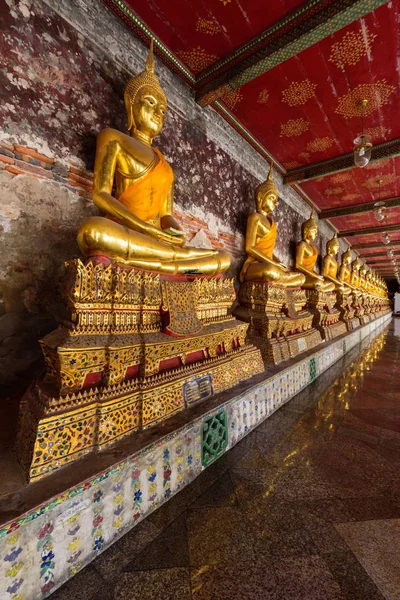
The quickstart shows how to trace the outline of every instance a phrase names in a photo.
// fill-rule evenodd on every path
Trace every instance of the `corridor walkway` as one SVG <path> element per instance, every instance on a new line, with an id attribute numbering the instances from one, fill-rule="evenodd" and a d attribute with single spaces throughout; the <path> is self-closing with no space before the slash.
<path id="1" fill-rule="evenodd" d="M 355 349 L 265 422 L 233 449 L 208 469 L 192 484 L 124 537 L 52 596 L 53 600 L 248 600 L 384 600 L 400 600 L 400 337 L 396 336 L 393 323 L 368 346 L 367 339 L 362 349 Z"/>

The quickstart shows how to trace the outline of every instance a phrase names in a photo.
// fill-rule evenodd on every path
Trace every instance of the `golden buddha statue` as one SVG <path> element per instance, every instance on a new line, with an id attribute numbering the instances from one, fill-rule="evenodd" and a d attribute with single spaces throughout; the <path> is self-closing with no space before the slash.
<path id="1" fill-rule="evenodd" d="M 372 277 L 372 272 L 373 271 L 369 270 L 366 275 L 366 285 L 368 292 L 372 293 L 372 285 L 371 281 Z"/>
<path id="2" fill-rule="evenodd" d="M 296 251 L 296 269 L 305 275 L 305 283 L 301 285 L 304 289 L 317 290 L 323 292 L 332 292 L 335 288 L 335 283 L 331 281 L 325 281 L 323 276 L 318 275 L 314 270 L 315 264 L 318 257 L 318 250 L 311 242 L 315 240 L 318 234 L 318 227 L 314 217 L 314 209 L 312 209 L 311 217 L 302 224 L 302 241 L 297 244 Z"/>
<path id="3" fill-rule="evenodd" d="M 351 277 L 350 281 L 353 286 L 359 290 L 360 290 L 360 276 L 359 272 L 361 267 L 361 263 L 358 257 L 358 255 L 353 261 L 351 264 Z"/>
<path id="4" fill-rule="evenodd" d="M 352 253 L 351 248 L 349 245 L 347 249 L 342 256 L 341 265 L 339 271 L 339 280 L 343 283 L 350 289 L 353 291 L 356 291 L 356 289 L 351 283 L 352 271 L 350 265 L 352 261 Z"/>
<path id="5" fill-rule="evenodd" d="M 110 128 L 102 131 L 98 138 L 95 166 L 93 201 L 104 215 L 86 219 L 78 233 L 79 246 L 88 260 L 73 259 L 67 262 L 64 294 L 71 319 L 40 340 L 47 370 L 27 392 L 23 401 L 17 445 L 19 459 L 30 480 L 38 479 L 90 452 L 96 452 L 141 429 L 147 428 L 190 406 L 264 371 L 261 352 L 246 340 L 249 325 L 234 318 L 229 312 L 235 297 L 234 280 L 215 276 L 227 270 L 231 262 L 227 253 L 184 247 L 185 236 L 173 217 L 173 173 L 161 152 L 152 149 L 151 144 L 163 125 L 167 102 L 155 74 L 151 47 L 145 71 L 129 81 L 125 91 L 125 100 L 130 136 Z M 59 452 L 43 444 L 43 430 Z M 70 440 L 67 446 L 60 443 L 66 436 Z M 86 427 L 84 443 L 80 432 Z"/>
<path id="6" fill-rule="evenodd" d="M 337 238 L 337 234 L 335 231 L 334 237 L 326 243 L 326 249 L 327 253 L 323 260 L 323 274 L 324 278 L 332 282 L 335 286 L 335 290 L 339 292 L 344 295 L 347 295 L 351 293 L 351 289 L 338 280 L 338 264 L 336 258 L 340 248 L 339 242 Z"/>
<path id="7" fill-rule="evenodd" d="M 153 48 L 152 44 L 144 71 L 130 80 L 126 87 L 124 97 L 130 136 L 112 128 L 104 129 L 98 136 L 94 171 L 94 185 L 93 200 L 104 216 L 93 216 L 84 221 L 78 233 L 78 244 L 83 254 L 89 258 L 101 256 L 136 268 L 170 274 L 215 275 L 226 271 L 230 265 L 230 257 L 225 251 L 198 249 L 185 246 L 185 235 L 173 216 L 173 172 L 161 152 L 151 146 L 154 137 L 158 135 L 163 127 L 167 106 L 166 97 L 154 72 Z M 111 195 L 115 181 L 115 196 Z"/>
<path id="8" fill-rule="evenodd" d="M 271 164 L 267 180 L 258 186 L 255 191 L 257 211 L 251 214 L 248 218 L 246 236 L 246 249 L 247 257 L 240 274 L 240 281 L 266 281 L 274 283 L 281 287 L 301 287 L 305 281 L 305 276 L 298 273 L 290 272 L 273 254 L 276 242 L 277 234 L 276 224 L 271 214 L 276 207 L 279 199 L 277 190 L 273 181 L 272 164 Z"/>
<path id="9" fill-rule="evenodd" d="M 365 262 L 363 262 L 365 263 L 361 266 L 359 274 L 360 279 L 360 283 L 359 284 L 361 289 L 365 292 L 367 291 L 367 283 L 366 276 L 368 269 L 368 268 Z"/>
<path id="10" fill-rule="evenodd" d="M 277 226 L 271 214 L 278 203 L 278 192 L 273 181 L 272 165 L 271 164 L 267 180 L 258 186 L 255 191 L 256 211 L 248 217 L 246 236 L 246 247 L 247 257 L 240 274 L 239 305 L 234 312 L 237 317 L 250 324 L 248 337 L 261 350 L 264 360 L 276 364 L 315 346 L 321 342 L 321 334 L 312 326 L 313 316 L 305 307 L 307 302 L 306 291 L 301 288 L 306 279 L 302 273 L 288 271 L 274 254 L 277 235 Z"/>

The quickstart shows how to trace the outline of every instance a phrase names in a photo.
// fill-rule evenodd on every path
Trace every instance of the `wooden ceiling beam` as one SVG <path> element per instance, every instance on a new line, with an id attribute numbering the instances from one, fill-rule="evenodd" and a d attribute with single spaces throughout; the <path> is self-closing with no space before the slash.
<path id="1" fill-rule="evenodd" d="M 356 250 L 372 248 L 388 248 L 386 249 L 392 248 L 395 246 L 400 246 L 400 240 L 398 241 L 392 241 L 390 244 L 386 245 L 381 241 L 382 242 L 361 243 L 352 245 L 352 248 Z"/>
<path id="2" fill-rule="evenodd" d="M 340 238 L 345 237 L 350 237 L 354 236 L 381 233 L 387 232 L 389 233 L 394 231 L 400 232 L 400 224 L 396 224 L 394 225 L 390 225 L 380 226 L 372 228 L 364 228 L 339 231 L 336 236 Z"/>
<path id="3" fill-rule="evenodd" d="M 363 203 L 336 208 L 322 210 L 318 215 L 319 219 L 328 219 L 338 217 L 371 212 L 375 209 L 375 205 L 378 200 L 376 200 L 373 202 Z M 385 209 L 400 207 L 400 196 L 391 198 L 382 199 L 385 205 Z"/>
<path id="4" fill-rule="evenodd" d="M 373 253 L 362 255 L 363 258 L 368 259 L 376 260 L 383 257 L 388 258 L 387 251 L 382 252 L 378 253 Z M 388 250 L 392 249 L 395 257 L 400 257 L 400 250 L 396 251 L 388 245 L 388 247 L 387 245 Z"/>
<path id="5" fill-rule="evenodd" d="M 339 156 L 317 163 L 307 165 L 288 171 L 283 178 L 284 185 L 293 185 L 293 184 L 311 180 L 341 172 L 355 168 L 354 161 L 353 152 Z M 389 158 L 400 156 L 400 138 L 398 138 L 377 145 L 372 148 L 371 160 L 370 164 Z"/>
<path id="6" fill-rule="evenodd" d="M 211 104 L 228 93 L 242 86 L 332 34 L 369 13 L 389 0 L 310 0 L 306 5 L 299 8 L 290 15 L 273 26 L 227 57 L 215 63 L 196 79 L 196 100 L 202 107 Z"/>

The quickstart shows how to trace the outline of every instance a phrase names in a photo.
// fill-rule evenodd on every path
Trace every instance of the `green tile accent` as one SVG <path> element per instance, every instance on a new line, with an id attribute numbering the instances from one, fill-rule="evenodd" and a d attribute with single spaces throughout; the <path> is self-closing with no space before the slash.
<path id="1" fill-rule="evenodd" d="M 360 0 L 352 6 L 334 16 L 333 18 L 296 39 L 290 44 L 261 60 L 236 76 L 232 77 L 229 82 L 230 89 L 236 89 L 244 85 L 250 81 L 303 51 L 355 21 L 387 2 L 387 0 Z"/>
<path id="2" fill-rule="evenodd" d="M 316 360 L 315 358 L 311 358 L 309 362 L 310 378 L 310 380 L 311 382 L 315 380 L 317 376 L 316 367 Z"/>
<path id="3" fill-rule="evenodd" d="M 344 355 L 347 351 L 346 341 L 344 339 L 343 341 L 343 353 Z"/>
<path id="4" fill-rule="evenodd" d="M 227 417 L 225 409 L 223 409 L 212 416 L 205 418 L 202 424 L 201 431 L 202 464 L 205 467 L 207 467 L 223 454 L 228 444 L 228 436 Z"/>

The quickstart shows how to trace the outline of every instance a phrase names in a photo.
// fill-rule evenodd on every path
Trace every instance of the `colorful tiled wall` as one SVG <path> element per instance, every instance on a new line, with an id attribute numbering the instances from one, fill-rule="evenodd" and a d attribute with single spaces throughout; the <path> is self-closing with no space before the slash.
<path id="1" fill-rule="evenodd" d="M 5 600 L 39 600 L 48 596 L 125 533 L 197 477 L 204 468 L 233 446 L 260 423 L 317 377 L 369 334 L 376 335 L 392 316 L 386 315 L 349 334 L 346 338 L 321 349 L 240 395 L 233 398 L 217 409 L 203 415 L 188 425 L 161 439 L 148 448 L 47 502 L 14 521 L 0 527 L 0 599 Z M 209 455 L 210 441 L 217 441 L 215 457 Z"/>

